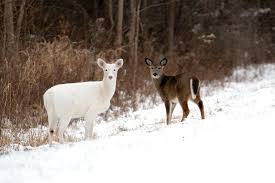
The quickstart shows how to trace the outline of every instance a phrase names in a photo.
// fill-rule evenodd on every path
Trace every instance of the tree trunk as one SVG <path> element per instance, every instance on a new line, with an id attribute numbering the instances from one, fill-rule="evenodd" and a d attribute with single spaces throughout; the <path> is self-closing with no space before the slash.
<path id="1" fill-rule="evenodd" d="M 108 0 L 108 14 L 111 27 L 110 30 L 112 30 L 114 25 L 113 14 L 113 9 L 112 2 L 113 4 L 112 0 Z"/>
<path id="2" fill-rule="evenodd" d="M 117 14 L 118 18 L 117 25 L 117 34 L 116 45 L 120 47 L 122 43 L 122 34 L 123 18 L 123 8 L 124 0 L 118 0 L 118 9 Z"/>
<path id="3" fill-rule="evenodd" d="M 168 54 L 170 58 L 172 57 L 174 46 L 174 32 L 175 16 L 175 2 L 174 0 L 170 3 L 169 8 L 169 14 L 168 31 L 169 31 L 168 36 Z"/>
<path id="4" fill-rule="evenodd" d="M 131 0 L 130 3 L 131 20 L 130 23 L 129 40 L 129 57 L 132 58 L 134 57 L 135 45 L 135 40 L 136 24 L 137 13 L 136 6 L 136 0 Z"/>
<path id="5" fill-rule="evenodd" d="M 4 21 L 5 33 L 6 41 L 5 39 L 6 44 L 5 46 L 6 48 L 5 52 L 5 56 L 7 59 L 11 59 L 11 58 L 14 54 L 16 50 L 15 49 L 15 39 L 13 19 L 13 0 L 5 0 L 4 7 Z"/>
<path id="6" fill-rule="evenodd" d="M 137 0 L 136 16 L 136 27 L 135 25 L 136 29 L 135 35 L 134 52 L 134 59 L 135 65 L 136 67 L 134 68 L 137 68 L 138 58 L 138 46 L 139 36 L 139 32 L 140 16 L 140 5 L 141 1 L 139 0 Z"/>
<path id="7" fill-rule="evenodd" d="M 21 31 L 23 18 L 24 17 L 24 13 L 26 0 L 22 0 L 20 7 L 19 15 L 17 20 L 16 35 L 16 44 L 17 50 L 19 49 L 19 45 L 18 45 L 19 43 Z"/>
<path id="8" fill-rule="evenodd" d="M 142 14 L 141 18 L 143 18 L 144 16 L 143 23 L 142 34 L 144 35 L 145 39 L 149 39 L 148 29 L 149 21 L 150 21 L 147 11 L 144 11 Z M 143 0 L 143 4 L 142 2 L 143 6 L 142 9 L 145 9 L 148 5 L 148 0 Z"/>
<path id="9" fill-rule="evenodd" d="M 135 11 L 135 31 L 134 38 L 133 53 L 134 69 L 133 86 L 135 93 L 136 94 L 138 90 L 138 83 L 137 78 L 138 58 L 138 49 L 139 33 L 140 15 L 140 5 L 141 1 L 140 0 L 136 0 Z M 139 102 L 137 97 L 136 99 L 136 103 L 135 107 L 137 107 L 138 102 Z"/>

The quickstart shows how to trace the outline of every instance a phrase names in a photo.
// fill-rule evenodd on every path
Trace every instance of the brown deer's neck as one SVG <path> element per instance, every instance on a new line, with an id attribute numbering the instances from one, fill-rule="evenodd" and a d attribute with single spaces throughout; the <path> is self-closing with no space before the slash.
<path id="1" fill-rule="evenodd" d="M 171 76 L 163 75 L 161 77 L 157 79 L 153 79 L 153 81 L 157 90 L 160 95 L 163 101 L 164 100 L 172 100 L 176 98 L 177 96 L 176 88 L 177 80 L 175 76 Z"/>
<path id="2" fill-rule="evenodd" d="M 157 89 L 158 90 L 160 90 L 164 84 L 165 80 L 165 75 L 161 75 L 160 77 L 156 79 L 154 78 L 152 78 L 155 86 Z"/>

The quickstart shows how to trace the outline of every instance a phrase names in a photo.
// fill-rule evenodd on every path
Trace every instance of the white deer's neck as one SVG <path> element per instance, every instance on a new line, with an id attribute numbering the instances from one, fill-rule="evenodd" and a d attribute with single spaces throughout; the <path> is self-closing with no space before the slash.
<path id="1" fill-rule="evenodd" d="M 115 92 L 116 84 L 116 78 L 114 78 L 111 80 L 108 79 L 104 77 L 102 81 L 102 89 L 103 89 L 102 91 L 104 95 L 105 96 L 109 99 L 111 99 Z"/>

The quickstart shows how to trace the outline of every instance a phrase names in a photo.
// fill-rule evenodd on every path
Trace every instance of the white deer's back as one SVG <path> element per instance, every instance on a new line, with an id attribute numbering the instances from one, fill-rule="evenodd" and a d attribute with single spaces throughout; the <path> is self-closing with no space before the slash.
<path id="1" fill-rule="evenodd" d="M 55 115 L 56 113 L 58 117 L 70 114 L 72 118 L 83 117 L 87 111 L 91 106 L 97 106 L 106 105 L 105 97 L 100 95 L 103 95 L 102 88 L 102 81 L 93 81 L 91 82 L 86 82 L 74 83 L 62 84 L 54 86 L 46 91 L 44 95 L 44 100 L 52 101 L 53 103 L 47 105 L 54 105 Z M 45 106 L 47 108 L 46 103 Z"/>

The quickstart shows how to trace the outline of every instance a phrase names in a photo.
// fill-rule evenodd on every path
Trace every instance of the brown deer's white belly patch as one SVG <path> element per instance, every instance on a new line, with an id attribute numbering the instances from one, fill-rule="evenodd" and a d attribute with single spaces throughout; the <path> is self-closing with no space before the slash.
<path id="1" fill-rule="evenodd" d="M 173 99 L 170 101 L 173 103 L 178 103 L 179 101 L 177 97 Z"/>

